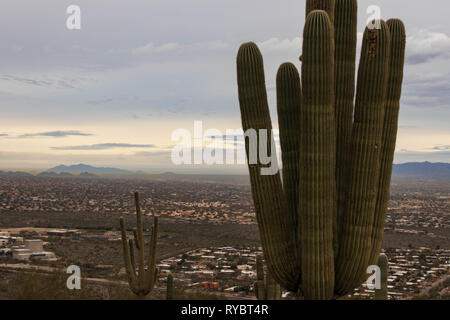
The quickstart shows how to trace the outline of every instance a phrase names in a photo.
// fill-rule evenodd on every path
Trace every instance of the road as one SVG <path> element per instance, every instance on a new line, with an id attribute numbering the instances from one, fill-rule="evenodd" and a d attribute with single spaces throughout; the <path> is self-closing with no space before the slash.
<path id="1" fill-rule="evenodd" d="M 0 269 L 3 268 L 9 269 L 12 272 L 20 270 L 33 271 L 41 271 L 45 273 L 55 272 L 56 271 L 60 271 L 65 272 L 63 270 L 56 268 L 45 266 L 40 266 L 24 264 L 0 264 Z M 128 283 L 124 281 L 117 281 L 99 278 L 82 278 L 82 281 L 95 284 L 110 285 L 128 286 Z"/>

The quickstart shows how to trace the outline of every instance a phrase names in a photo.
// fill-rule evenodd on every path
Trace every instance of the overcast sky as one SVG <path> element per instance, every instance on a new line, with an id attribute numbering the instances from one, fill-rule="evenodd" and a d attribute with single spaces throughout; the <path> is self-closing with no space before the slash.
<path id="1" fill-rule="evenodd" d="M 274 86 L 276 70 L 282 62 L 292 61 L 300 68 L 301 36 L 303 30 L 305 1 L 295 0 L 85 0 L 16 0 L 2 3 L 0 14 L 0 169 L 48 168 L 61 163 L 72 164 L 81 162 L 135 169 L 170 168 L 171 135 L 176 128 L 185 128 L 193 132 L 193 120 L 203 120 L 203 128 L 237 129 L 241 126 L 236 86 L 235 55 L 241 42 L 254 41 L 258 43 L 265 59 L 266 75 L 272 118 L 276 127 Z M 396 158 L 396 162 L 417 161 L 437 161 L 450 162 L 450 38 L 449 1 L 440 0 L 424 1 L 413 0 L 359 1 L 359 16 L 358 31 L 362 32 L 368 17 L 366 10 L 369 5 L 380 5 L 383 18 L 401 17 L 407 26 L 407 56 Z M 68 30 L 66 8 L 73 3 L 81 8 L 81 30 Z"/>

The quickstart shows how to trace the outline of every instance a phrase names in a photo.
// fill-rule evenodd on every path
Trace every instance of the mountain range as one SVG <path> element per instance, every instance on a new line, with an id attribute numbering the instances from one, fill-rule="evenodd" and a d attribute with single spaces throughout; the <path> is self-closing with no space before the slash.
<path id="1" fill-rule="evenodd" d="M 409 162 L 411 163 L 395 164 L 393 167 L 393 172 L 392 170 L 393 177 L 399 177 L 422 178 L 445 179 L 450 179 L 450 163 L 442 163 L 420 162 Z"/>
<path id="2" fill-rule="evenodd" d="M 147 174 L 142 171 L 130 171 L 118 168 L 110 167 L 97 167 L 86 164 L 64 165 L 62 164 L 49 169 L 37 175 L 39 176 L 54 177 L 69 177 L 77 175 L 78 176 L 88 178 L 92 178 L 104 175 L 108 176 L 112 176 L 116 175 L 121 176 L 144 176 Z M 430 179 L 436 179 L 441 180 L 450 179 L 450 163 L 415 162 L 408 162 L 410 163 L 396 164 L 393 165 L 392 176 L 393 178 Z M 25 172 L 1 171 L 0 169 L 0 175 L 5 176 L 33 176 L 29 173 Z M 165 173 L 157 175 L 161 177 L 175 177 L 185 175 L 171 172 L 165 172 Z M 219 176 L 224 174 L 213 174 L 213 176 Z M 230 173 L 229 175 L 237 175 L 234 173 Z"/>
<path id="3" fill-rule="evenodd" d="M 413 162 L 398 164 L 393 164 L 393 177 L 406 177 L 429 178 L 450 178 L 450 163 Z M 50 169 L 47 171 L 59 172 L 59 173 L 63 172 L 74 173 L 74 172 L 81 173 L 81 172 L 98 174 L 104 173 L 113 174 L 121 173 L 126 174 L 135 174 L 136 172 L 129 171 L 117 168 L 109 167 L 97 167 L 85 164 L 77 164 L 68 166 L 64 165 L 60 165 Z M 170 172 L 166 172 L 162 175 L 175 175 L 175 173 Z M 145 172 L 139 171 L 143 174 Z"/>

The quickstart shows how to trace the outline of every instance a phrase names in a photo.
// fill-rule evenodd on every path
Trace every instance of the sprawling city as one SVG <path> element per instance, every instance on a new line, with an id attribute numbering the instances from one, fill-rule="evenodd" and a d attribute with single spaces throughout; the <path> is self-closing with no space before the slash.
<path id="1" fill-rule="evenodd" d="M 123 262 L 119 218 L 124 217 L 127 224 L 133 226 L 135 222 L 134 191 L 139 191 L 146 239 L 149 235 L 149 227 L 154 216 L 160 217 L 160 229 L 158 235 L 158 282 L 152 294 L 155 298 L 164 297 L 168 274 L 172 274 L 175 287 L 180 296 L 248 300 L 255 299 L 254 286 L 256 279 L 256 257 L 263 254 L 260 242 L 248 177 L 236 177 L 237 182 L 230 183 L 208 181 L 192 175 L 149 175 L 147 179 L 141 179 L 57 176 L 58 177 L 0 174 L 0 298 L 20 298 L 24 292 L 9 284 L 20 275 L 39 271 L 42 276 L 71 265 L 79 265 L 87 285 L 96 288 L 91 294 L 98 297 L 127 297 L 126 271 Z M 446 180 L 407 180 L 394 178 L 384 232 L 383 251 L 389 257 L 388 298 L 393 300 L 416 299 L 449 299 L 450 293 L 450 182 Z M 375 292 L 364 285 L 345 298 L 354 299 L 372 299 Z M 283 292 L 283 299 L 294 299 L 291 292 Z M 46 276 L 39 281 L 46 282 Z M 208 180 L 216 179 L 212 175 Z"/>

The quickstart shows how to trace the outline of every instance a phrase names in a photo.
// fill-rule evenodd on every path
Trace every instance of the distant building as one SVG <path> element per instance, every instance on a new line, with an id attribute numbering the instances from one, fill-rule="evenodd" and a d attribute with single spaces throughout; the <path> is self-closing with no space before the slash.
<path id="1" fill-rule="evenodd" d="M 14 259 L 23 260 L 43 259 L 44 260 L 56 260 L 56 255 L 52 252 L 44 251 L 43 246 L 44 242 L 40 239 L 29 239 L 24 241 L 24 245 L 20 246 L 16 246 L 12 247 L 12 256 Z"/>
<path id="2" fill-rule="evenodd" d="M 219 283 L 217 282 L 201 282 L 200 285 L 204 288 L 215 289 L 219 288 Z"/>
<path id="3" fill-rule="evenodd" d="M 30 257 L 32 253 L 31 252 L 29 249 L 21 248 L 16 248 L 12 250 L 12 255 L 13 259 L 24 260 L 29 260 Z"/>
<path id="4" fill-rule="evenodd" d="M 80 231 L 75 229 L 76 230 L 58 229 L 51 229 L 53 230 L 49 230 L 46 232 L 49 237 L 56 237 L 69 238 L 73 236 L 81 234 L 80 233 Z"/>
<path id="5" fill-rule="evenodd" d="M 30 250 L 31 253 L 35 253 L 42 252 L 43 250 L 43 240 L 39 239 L 30 239 L 24 241 L 24 245 L 26 249 Z"/>

